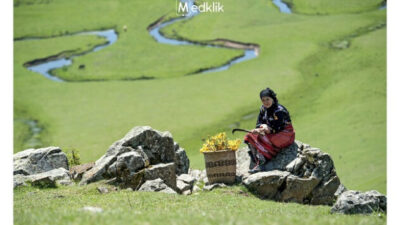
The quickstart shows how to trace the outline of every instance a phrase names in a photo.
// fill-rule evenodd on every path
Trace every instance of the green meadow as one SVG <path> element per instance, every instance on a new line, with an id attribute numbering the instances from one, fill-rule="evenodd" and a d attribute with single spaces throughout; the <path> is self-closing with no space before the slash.
<path id="1" fill-rule="evenodd" d="M 128 0 L 79 0 L 14 1 L 14 153 L 31 147 L 59 146 L 63 149 L 78 149 L 83 163 L 98 160 L 113 142 L 121 138 L 134 126 L 147 125 L 161 131 L 170 131 L 174 138 L 187 152 L 192 168 L 204 169 L 204 160 L 199 150 L 205 137 L 224 131 L 232 138 L 243 138 L 243 133 L 231 135 L 230 130 L 237 126 L 248 129 L 254 128 L 260 104 L 258 94 L 262 88 L 271 87 L 278 95 L 279 101 L 290 111 L 297 139 L 323 150 L 332 156 L 341 181 L 349 189 L 365 191 L 374 189 L 386 195 L 386 10 L 377 10 L 382 1 L 367 0 L 336 1 L 314 0 L 288 0 L 294 14 L 284 14 L 269 0 L 242 1 L 219 0 L 224 6 L 224 13 L 203 13 L 189 20 L 177 22 L 161 30 L 168 37 L 204 41 L 221 38 L 260 45 L 260 53 L 256 58 L 236 64 L 224 71 L 192 75 L 186 75 L 202 68 L 215 67 L 243 54 L 242 50 L 184 45 L 180 46 L 157 43 L 148 33 L 147 27 L 165 14 L 169 18 L 175 16 L 175 0 L 132 1 Z M 310 206 L 261 200 L 236 186 L 191 196 L 173 196 L 160 194 L 117 192 L 104 195 L 97 194 L 94 184 L 87 187 L 64 187 L 38 190 L 29 187 L 17 188 L 14 192 L 14 223 L 19 224 L 109 224 L 113 222 L 121 224 L 156 224 L 164 222 L 171 224 L 190 224 L 193 218 L 204 224 L 257 224 L 268 220 L 273 224 L 292 224 L 298 222 L 309 224 L 386 224 L 386 216 L 375 214 L 368 216 L 331 215 L 327 206 Z M 86 35 L 69 35 L 77 32 L 113 28 L 118 32 L 118 41 L 102 50 L 73 58 L 73 65 L 52 72 L 67 82 L 55 82 L 25 68 L 24 63 L 37 59 L 60 55 L 69 56 L 85 52 L 106 41 L 102 38 Z M 77 210 L 86 205 L 102 207 L 106 212 L 98 215 L 87 215 Z M 36 120 L 42 131 L 35 136 L 37 142 L 32 146 L 32 134 L 25 120 Z M 16 40 L 29 37 L 45 37 L 37 40 Z"/>

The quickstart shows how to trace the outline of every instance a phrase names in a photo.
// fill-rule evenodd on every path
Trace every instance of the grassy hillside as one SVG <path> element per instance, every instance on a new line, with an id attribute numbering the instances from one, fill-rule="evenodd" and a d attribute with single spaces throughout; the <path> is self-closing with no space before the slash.
<path id="1" fill-rule="evenodd" d="M 234 127 L 253 128 L 260 104 L 258 96 L 260 90 L 268 86 L 277 92 L 279 101 L 289 109 L 296 131 L 296 138 L 331 154 L 341 181 L 350 189 L 386 191 L 386 10 L 370 10 L 375 1 L 347 1 L 343 4 L 357 5 L 357 13 L 349 13 L 348 8 L 328 5 L 323 1 L 292 1 L 298 14 L 283 14 L 268 0 L 246 1 L 221 0 L 226 12 L 217 14 L 201 14 L 188 21 L 179 22 L 161 30 L 169 37 L 181 37 L 193 40 L 208 40 L 220 38 L 259 44 L 261 49 L 258 58 L 236 64 L 226 71 L 188 76 L 183 75 L 198 69 L 222 64 L 232 57 L 242 54 L 239 50 L 208 48 L 197 46 L 174 46 L 157 43 L 147 32 L 146 27 L 163 15 L 173 15 L 175 1 L 156 0 L 152 1 L 120 1 L 98 0 L 75 1 L 54 0 L 50 1 L 14 1 L 14 38 L 55 36 L 87 30 L 115 28 L 119 35 L 117 42 L 103 50 L 75 58 L 72 66 L 55 71 L 63 78 L 74 82 L 56 83 L 24 68 L 24 62 L 64 52 L 68 54 L 83 52 L 105 40 L 91 36 L 69 36 L 14 42 L 14 153 L 29 147 L 26 142 L 30 137 L 29 127 L 21 121 L 25 119 L 37 120 L 43 130 L 39 137 L 42 146 L 52 145 L 79 150 L 83 162 L 96 161 L 113 142 L 119 139 L 134 126 L 149 125 L 158 130 L 171 132 L 174 138 L 188 153 L 193 168 L 204 168 L 203 156 L 199 152 L 203 138 L 221 131 L 229 132 Z M 329 207 L 312 207 L 295 204 L 284 204 L 259 200 L 254 197 L 242 197 L 239 187 L 187 197 L 140 193 L 130 193 L 137 214 L 132 214 L 126 201 L 127 192 L 99 196 L 92 186 L 37 191 L 31 188 L 16 189 L 14 199 L 15 224 L 43 224 L 54 218 L 58 223 L 108 223 L 108 216 L 119 222 L 156 223 L 161 218 L 172 223 L 188 223 L 192 221 L 179 215 L 183 209 L 191 217 L 210 224 L 233 223 L 258 223 L 268 218 L 273 223 L 293 224 L 300 221 L 312 224 L 384 224 L 386 219 L 375 215 L 370 217 L 329 215 Z M 76 209 L 85 205 L 103 206 L 105 213 L 97 216 L 83 215 Z M 156 78 L 151 80 L 125 81 L 144 75 Z M 83 79 L 104 79 L 108 81 L 78 82 Z M 163 202 L 173 208 L 154 205 L 152 201 Z M 301 13 L 316 14 L 322 10 L 328 15 L 304 15 Z M 153 210 L 160 210 L 159 217 L 152 215 Z M 85 64 L 85 70 L 78 70 L 79 64 Z M 121 29 L 125 24 L 128 28 L 127 33 Z M 243 138 L 243 132 L 233 137 Z M 66 198 L 54 198 L 59 194 Z M 337 48 L 338 43 L 346 48 Z"/>
<path id="2" fill-rule="evenodd" d="M 185 76 L 130 82 L 123 81 L 55 83 L 24 69 L 21 64 L 36 57 L 28 47 L 18 47 L 32 42 L 16 42 L 15 85 L 15 107 L 16 117 L 24 117 L 21 111 L 44 126 L 43 144 L 80 149 L 83 162 L 94 161 L 104 153 L 110 144 L 121 137 L 132 127 L 138 125 L 148 125 L 160 130 L 170 130 L 177 142 L 187 149 L 193 168 L 204 168 L 202 156 L 198 151 L 201 145 L 201 139 L 216 132 L 226 130 L 243 116 L 256 113 L 259 106 L 258 91 L 270 85 L 276 91 L 282 103 L 289 108 L 293 117 L 298 139 L 319 147 L 332 154 L 337 164 L 349 152 L 367 152 L 353 155 L 359 166 L 355 175 L 350 175 L 345 168 L 341 177 L 347 185 L 365 189 L 373 187 L 360 185 L 364 182 L 365 165 L 381 165 L 379 171 L 373 166 L 368 170 L 381 179 L 372 186 L 384 192 L 385 186 L 385 86 L 385 30 L 365 34 L 361 31 L 385 22 L 385 11 L 380 10 L 360 14 L 320 16 L 318 20 L 309 16 L 280 14 L 271 4 L 261 1 L 251 5 L 245 2 L 224 1 L 228 13 L 199 15 L 187 23 L 172 25 L 163 31 L 173 37 L 173 30 L 187 38 L 193 37 L 204 40 L 220 37 L 261 44 L 260 57 L 234 66 L 227 71 L 191 76 Z M 329 48 L 331 42 L 347 38 L 358 33 L 365 37 L 362 46 L 356 46 L 357 39 L 351 39 L 350 49 L 340 50 Z M 39 41 L 43 50 L 35 52 L 42 57 L 50 52 L 60 52 L 71 48 L 67 45 L 63 48 L 50 45 L 49 39 Z M 193 49 L 204 49 L 200 47 L 162 45 L 153 41 L 154 45 L 147 46 L 150 51 L 164 47 L 190 53 Z M 103 51 L 81 56 L 83 60 L 98 55 L 119 54 L 118 49 L 113 49 L 119 41 Z M 105 64 L 93 64 L 96 69 L 119 76 L 118 67 Z M 346 133 L 356 121 L 358 125 L 358 134 Z M 368 96 L 370 101 L 363 100 L 370 89 L 377 90 L 379 94 Z M 253 126 L 255 117 L 240 126 L 249 128 Z M 378 116 L 372 117 L 364 109 L 372 107 Z M 15 137 L 21 136 L 25 129 L 16 126 Z M 382 152 L 379 163 L 373 163 L 376 152 Z M 134 65 L 121 63 L 135 72 Z M 150 36 L 144 29 L 141 34 L 151 40 Z M 239 10 L 248 17 L 240 19 Z M 343 114 L 343 109 L 351 109 L 348 115 Z M 323 30 L 334 23 L 331 30 Z M 157 62 L 147 58 L 149 64 Z M 343 168 L 338 165 L 339 175 Z M 370 77 L 378 82 L 369 82 Z M 368 62 L 378 60 L 374 65 Z M 333 129 L 341 132 L 330 133 Z M 162 56 L 161 52 L 152 55 Z M 322 122 L 326 117 L 328 124 Z M 233 27 L 231 21 L 237 21 Z M 353 138 L 360 135 L 365 138 Z M 88 24 L 86 29 L 93 29 Z M 371 124 L 371 119 L 378 121 Z M 340 81 L 342 86 L 335 85 Z M 16 147 L 23 145 L 17 142 Z M 80 63 L 74 62 L 75 67 Z M 153 66 L 154 70 L 161 69 Z"/>
<path id="3" fill-rule="evenodd" d="M 327 14 L 358 13 L 370 10 L 372 11 L 375 10 L 383 4 L 384 0 L 366 0 L 362 1 L 354 0 L 337 0 L 333 1 L 329 0 L 282 0 L 290 5 L 294 12 L 298 13 L 319 15 L 323 14 Z"/>

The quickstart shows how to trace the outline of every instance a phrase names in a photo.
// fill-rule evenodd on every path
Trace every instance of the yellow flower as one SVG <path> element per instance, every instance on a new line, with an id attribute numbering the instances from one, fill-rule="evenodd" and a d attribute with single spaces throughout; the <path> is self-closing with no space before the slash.
<path id="1" fill-rule="evenodd" d="M 241 143 L 241 139 L 232 140 L 228 140 L 225 132 L 222 132 L 208 138 L 205 142 L 200 150 L 200 152 L 213 152 L 223 150 L 231 150 L 236 151 L 239 147 Z"/>

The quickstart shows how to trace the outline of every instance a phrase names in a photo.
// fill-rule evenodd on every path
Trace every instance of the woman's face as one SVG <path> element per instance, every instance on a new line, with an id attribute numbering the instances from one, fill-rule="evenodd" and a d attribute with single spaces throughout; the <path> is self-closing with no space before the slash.
<path id="1" fill-rule="evenodd" d="M 262 98 L 261 100 L 264 106 L 264 107 L 269 108 L 271 107 L 274 102 L 272 98 L 270 97 L 262 97 Z"/>

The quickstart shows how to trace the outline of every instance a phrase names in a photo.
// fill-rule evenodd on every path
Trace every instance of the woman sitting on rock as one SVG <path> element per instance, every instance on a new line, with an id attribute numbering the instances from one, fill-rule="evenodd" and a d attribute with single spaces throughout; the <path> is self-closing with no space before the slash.
<path id="1" fill-rule="evenodd" d="M 255 173 L 263 170 L 265 164 L 280 152 L 280 150 L 292 144 L 295 139 L 295 132 L 292 126 L 289 113 L 285 107 L 279 104 L 275 92 L 268 87 L 260 92 L 260 98 L 262 102 L 256 126 L 256 128 L 252 130 L 252 133 L 248 133 L 244 138 L 245 143 L 249 145 L 250 151 L 249 153 L 252 159 L 257 165 L 249 171 L 249 173 Z"/>

